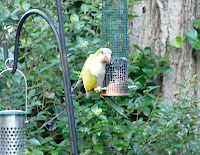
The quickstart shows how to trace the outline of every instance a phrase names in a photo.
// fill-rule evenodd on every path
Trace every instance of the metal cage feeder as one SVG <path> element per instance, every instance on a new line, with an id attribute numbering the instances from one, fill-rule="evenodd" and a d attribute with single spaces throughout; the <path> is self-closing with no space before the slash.
<path id="1" fill-rule="evenodd" d="M 102 95 L 105 96 L 124 96 L 129 95 L 128 90 L 128 82 L 127 61 L 128 54 L 127 41 L 127 0 L 103 0 L 102 15 L 102 32 L 103 46 L 106 47 L 110 48 L 112 51 L 112 59 L 106 66 L 106 73 L 104 81 L 104 87 L 106 87 Z"/>
<path id="2" fill-rule="evenodd" d="M 26 89 L 25 91 L 26 95 L 25 100 L 26 100 L 25 105 L 25 111 L 19 110 L 4 110 L 0 111 L 0 154 L 3 155 L 13 155 L 17 154 L 21 155 L 25 154 L 26 136 L 26 128 L 25 124 L 27 123 L 27 82 L 25 77 L 23 73 L 19 70 L 16 70 L 23 76 L 25 80 L 25 85 Z M 8 71 L 10 71 L 13 69 L 11 68 L 7 68 L 0 73 L 0 77 L 4 72 Z"/>

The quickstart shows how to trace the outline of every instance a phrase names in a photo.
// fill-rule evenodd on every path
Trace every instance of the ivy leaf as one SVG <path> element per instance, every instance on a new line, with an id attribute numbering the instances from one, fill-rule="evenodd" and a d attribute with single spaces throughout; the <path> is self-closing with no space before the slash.
<path id="1" fill-rule="evenodd" d="M 184 32 L 184 36 L 188 39 L 189 39 L 189 42 L 192 47 L 192 48 L 196 49 L 200 49 L 200 41 L 198 39 L 198 32 L 196 30 L 192 29 L 190 30 L 185 33 Z"/>
<path id="2" fill-rule="evenodd" d="M 193 40 L 191 41 L 196 41 L 198 37 L 198 34 L 196 30 L 192 29 L 184 33 L 184 36 L 188 39 Z"/>
<path id="3" fill-rule="evenodd" d="M 198 29 L 199 27 L 200 29 L 200 20 L 195 19 L 194 21 L 193 19 L 194 27 Z"/>
<path id="4" fill-rule="evenodd" d="M 189 40 L 189 42 L 192 47 L 192 48 L 196 49 L 200 49 L 200 41 L 198 40 L 195 41 Z"/>
<path id="5" fill-rule="evenodd" d="M 182 37 L 178 36 L 177 38 L 176 36 L 176 39 L 171 41 L 170 44 L 172 46 L 177 48 L 181 48 L 182 46 Z"/>

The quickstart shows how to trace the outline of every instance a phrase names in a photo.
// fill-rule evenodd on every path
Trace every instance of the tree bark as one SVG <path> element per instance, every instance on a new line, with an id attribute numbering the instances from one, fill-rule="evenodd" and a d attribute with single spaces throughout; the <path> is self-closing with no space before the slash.
<path id="1" fill-rule="evenodd" d="M 163 75 L 155 77 L 156 82 L 161 85 L 160 94 L 167 97 L 171 97 L 175 94 L 181 91 L 181 89 L 171 84 L 174 83 L 181 83 L 184 81 L 188 81 L 193 75 L 197 75 L 197 83 L 195 84 L 200 84 L 199 80 L 200 76 L 200 54 L 196 51 L 192 49 L 188 42 L 188 40 L 183 38 L 183 33 L 193 28 L 193 19 L 199 19 L 200 15 L 200 0 L 144 0 L 139 3 L 134 5 L 131 9 L 139 14 L 139 17 L 128 20 L 128 25 L 130 28 L 130 32 L 134 35 L 129 35 L 130 42 L 129 43 L 129 51 L 133 50 L 132 44 L 137 44 L 142 48 L 147 47 L 151 47 L 153 55 L 157 55 L 162 57 L 166 55 L 170 57 L 170 62 L 169 66 L 173 69 L 171 72 L 164 73 Z M 175 39 L 177 36 L 181 36 L 183 39 L 183 44 L 182 49 L 172 48 L 168 45 L 170 41 Z M 200 91 L 196 91 L 192 94 L 196 96 L 200 94 Z"/>

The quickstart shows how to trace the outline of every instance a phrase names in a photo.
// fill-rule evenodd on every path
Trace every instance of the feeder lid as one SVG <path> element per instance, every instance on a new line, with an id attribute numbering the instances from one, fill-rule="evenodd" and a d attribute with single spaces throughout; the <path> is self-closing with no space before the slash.
<path id="1" fill-rule="evenodd" d="M 26 115 L 27 113 L 27 112 L 20 110 L 2 110 L 4 111 L 0 111 L 0 115 Z"/>

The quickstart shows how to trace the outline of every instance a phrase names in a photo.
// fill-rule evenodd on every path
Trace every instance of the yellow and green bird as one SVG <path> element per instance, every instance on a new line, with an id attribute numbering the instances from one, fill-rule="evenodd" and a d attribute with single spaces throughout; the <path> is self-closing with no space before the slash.
<path id="1" fill-rule="evenodd" d="M 105 76 L 106 70 L 106 63 L 110 61 L 112 52 L 109 48 L 99 48 L 94 54 L 90 54 L 84 64 L 78 80 L 75 86 L 72 91 L 73 94 L 78 88 L 79 88 L 83 85 L 85 89 L 86 93 L 86 97 L 88 98 L 90 93 L 89 92 L 95 88 L 100 87 L 101 87 Z M 114 109 L 127 118 L 128 117 L 124 114 L 122 109 L 109 97 L 106 97 L 100 96 L 109 103 Z"/>
<path id="2" fill-rule="evenodd" d="M 86 96 L 89 97 L 89 91 L 102 85 L 105 76 L 106 68 L 106 63 L 110 61 L 112 52 L 109 48 L 99 48 L 94 54 L 90 54 L 83 66 L 82 70 L 80 74 L 79 79 L 72 91 L 73 94 L 78 88 L 80 88 L 83 84 L 86 92 Z"/>

